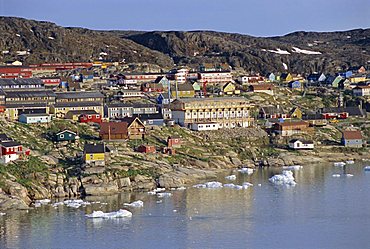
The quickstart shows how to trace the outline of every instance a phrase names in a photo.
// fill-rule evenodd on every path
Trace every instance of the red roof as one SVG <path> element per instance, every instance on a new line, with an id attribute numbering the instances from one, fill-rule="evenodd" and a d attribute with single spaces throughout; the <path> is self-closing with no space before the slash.
<path id="1" fill-rule="evenodd" d="M 346 139 L 352 140 L 353 139 L 362 139 L 362 136 L 361 131 L 343 131 L 343 138 Z"/>
<path id="2" fill-rule="evenodd" d="M 126 122 L 105 122 L 101 123 L 100 135 L 107 134 L 127 134 L 128 132 L 128 123 Z"/>

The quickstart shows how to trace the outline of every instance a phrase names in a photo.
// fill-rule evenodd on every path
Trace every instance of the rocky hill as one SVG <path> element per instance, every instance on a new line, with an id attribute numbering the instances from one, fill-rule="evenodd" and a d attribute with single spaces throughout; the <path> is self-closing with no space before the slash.
<path id="1" fill-rule="evenodd" d="M 124 59 L 128 62 L 138 63 L 145 62 L 156 64 L 165 68 L 173 67 L 173 63 L 180 65 L 189 65 L 194 66 L 206 62 L 226 62 L 235 69 L 241 69 L 247 72 L 276 72 L 289 71 L 297 73 L 316 71 L 332 72 L 349 66 L 366 65 L 370 59 L 369 49 L 370 41 L 370 29 L 359 29 L 341 32 L 297 32 L 278 37 L 262 38 L 238 34 L 207 31 L 182 32 L 174 31 L 164 32 L 156 31 L 152 32 L 132 31 L 95 31 L 78 28 L 64 28 L 48 22 L 42 22 L 10 17 L 0 17 L 0 47 L 3 52 L 0 56 L 0 60 L 5 60 L 19 58 L 29 63 L 39 62 L 66 61 L 85 61 L 101 57 L 109 59 L 120 60 Z"/>

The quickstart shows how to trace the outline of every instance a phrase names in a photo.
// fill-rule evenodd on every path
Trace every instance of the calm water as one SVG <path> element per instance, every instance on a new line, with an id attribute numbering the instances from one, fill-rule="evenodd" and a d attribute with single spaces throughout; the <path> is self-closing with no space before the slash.
<path id="1" fill-rule="evenodd" d="M 255 185 L 247 190 L 223 189 L 201 189 L 189 188 L 184 191 L 173 191 L 173 197 L 165 198 L 158 204 L 158 198 L 144 193 L 126 193 L 114 196 L 86 199 L 90 201 L 108 202 L 108 205 L 95 204 L 77 209 L 62 206 L 57 208 L 46 206 L 27 212 L 18 212 L 0 217 L 0 248 L 58 249 L 63 248 L 110 248 L 114 249 L 129 248 L 370 248 L 370 173 L 363 172 L 363 165 L 348 165 L 345 173 L 352 173 L 353 177 L 332 178 L 332 174 L 344 172 L 341 168 L 330 166 L 309 166 L 294 173 L 298 184 L 294 187 L 274 186 L 267 181 L 270 176 L 281 171 L 280 169 L 261 169 L 249 176 L 239 174 L 235 183 L 250 182 Z M 94 210 L 115 211 L 123 207 L 123 202 L 131 202 L 139 199 L 144 201 L 144 208 L 132 209 L 133 215 L 131 219 L 114 219 L 104 220 L 88 219 L 84 215 Z"/>

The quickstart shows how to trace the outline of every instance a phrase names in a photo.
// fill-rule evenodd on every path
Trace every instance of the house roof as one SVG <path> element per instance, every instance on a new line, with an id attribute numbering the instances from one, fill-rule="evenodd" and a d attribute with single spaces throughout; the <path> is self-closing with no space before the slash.
<path id="1" fill-rule="evenodd" d="M 69 130 L 65 130 L 61 131 L 55 135 L 59 135 L 65 133 L 70 133 L 76 135 L 76 133 Z"/>
<path id="2" fill-rule="evenodd" d="M 103 122 L 102 124 L 101 122 L 100 135 L 105 134 L 126 134 L 128 133 L 128 123 L 126 122 Z"/>
<path id="3" fill-rule="evenodd" d="M 346 112 L 351 116 L 365 116 L 364 109 L 363 111 L 360 107 L 356 107 L 357 106 L 353 107 L 332 107 L 322 108 L 321 113 L 341 113 Z"/>
<path id="4" fill-rule="evenodd" d="M 184 84 L 178 84 L 177 88 L 179 92 L 180 91 L 194 91 L 194 89 L 192 85 L 193 84 L 186 83 Z"/>
<path id="5" fill-rule="evenodd" d="M 286 122 L 278 123 L 277 124 L 283 127 L 295 126 L 300 125 L 300 126 L 302 125 L 309 126 L 309 123 L 304 121 L 291 122 L 290 120 L 290 122 Z"/>
<path id="6" fill-rule="evenodd" d="M 299 141 L 304 144 L 313 144 L 313 141 L 311 140 L 297 139 L 293 139 L 288 142 L 290 143 L 294 143 L 298 141 Z"/>
<path id="7" fill-rule="evenodd" d="M 53 91 L 49 90 L 22 90 L 18 91 L 5 91 L 5 96 L 8 98 L 22 98 L 39 97 L 56 97 L 55 93 Z"/>
<path id="8" fill-rule="evenodd" d="M 44 83 L 40 80 L 42 79 L 36 78 L 30 78 L 26 79 L 0 79 L 0 87 L 6 85 L 36 85 L 44 85 Z"/>
<path id="9" fill-rule="evenodd" d="M 133 122 L 138 121 L 141 125 L 145 126 L 140 119 L 141 118 L 136 117 L 138 116 L 134 116 L 132 117 L 126 117 L 119 119 L 123 122 L 126 122 L 128 127 L 130 127 Z"/>
<path id="10" fill-rule="evenodd" d="M 88 154 L 100 153 L 104 153 L 105 151 L 105 145 L 103 144 L 85 144 L 84 147 L 84 152 Z"/>
<path id="11" fill-rule="evenodd" d="M 134 115 L 134 117 L 139 117 L 141 121 L 142 120 L 158 120 L 163 119 L 163 117 L 162 113 L 155 113 L 153 114 L 146 114 Z"/>
<path id="12" fill-rule="evenodd" d="M 49 117 L 50 115 L 46 113 L 32 113 L 30 114 L 22 114 L 19 116 L 30 117 L 38 117 L 43 116 L 41 117 L 47 116 Z"/>
<path id="13" fill-rule="evenodd" d="M 104 98 L 104 96 L 102 93 L 93 91 L 83 91 L 79 92 L 58 92 L 56 93 L 57 99 L 65 99 L 82 98 Z"/>
<path id="14" fill-rule="evenodd" d="M 254 90 L 252 91 L 261 90 L 273 90 L 274 86 L 269 84 L 263 84 L 259 85 L 253 85 L 249 87 L 252 89 Z"/>
<path id="15" fill-rule="evenodd" d="M 12 139 L 8 137 L 5 133 L 1 133 L 0 136 L 0 142 L 2 141 L 6 142 L 4 141 L 11 141 Z"/>
<path id="16" fill-rule="evenodd" d="M 168 80 L 166 76 L 158 76 L 154 82 L 156 83 L 160 83 L 162 80 L 163 79 Z"/>
<path id="17" fill-rule="evenodd" d="M 8 141 L 6 142 L 1 142 L 0 144 L 4 147 L 13 147 L 20 146 L 22 145 L 18 142 L 14 141 Z"/>
<path id="18" fill-rule="evenodd" d="M 88 114 L 99 114 L 94 110 L 71 110 L 67 112 L 66 115 L 66 116 L 73 115 Z"/>
<path id="19" fill-rule="evenodd" d="M 342 135 L 344 139 L 350 139 L 348 140 L 355 139 L 362 139 L 362 136 L 361 131 L 343 131 Z"/>
<path id="20" fill-rule="evenodd" d="M 54 106 L 58 108 L 65 107 L 83 107 L 100 106 L 101 108 L 102 104 L 101 103 L 95 102 L 59 102 L 54 105 Z"/>
<path id="21" fill-rule="evenodd" d="M 272 106 L 264 106 L 266 107 L 261 107 L 261 110 L 266 114 L 276 114 L 276 113 L 280 114 L 284 113 L 284 109 L 283 111 L 282 107 L 278 106 L 280 107 Z"/>

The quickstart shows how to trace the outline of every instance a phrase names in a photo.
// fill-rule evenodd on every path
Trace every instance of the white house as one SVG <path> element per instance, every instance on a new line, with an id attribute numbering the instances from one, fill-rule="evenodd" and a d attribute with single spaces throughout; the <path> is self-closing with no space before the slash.
<path id="1" fill-rule="evenodd" d="M 304 149 L 314 149 L 314 145 L 313 141 L 304 140 L 300 139 L 292 139 L 294 140 L 290 140 L 288 145 L 289 147 L 290 148 L 295 150 Z"/>
<path id="2" fill-rule="evenodd" d="M 191 130 L 198 131 L 203 131 L 218 130 L 219 128 L 219 124 L 214 122 L 211 122 L 207 123 L 195 123 L 191 124 Z"/>

